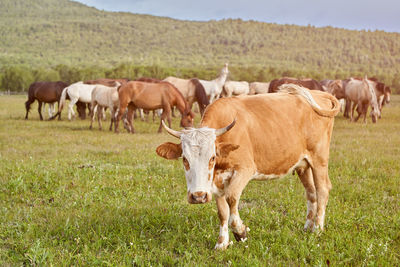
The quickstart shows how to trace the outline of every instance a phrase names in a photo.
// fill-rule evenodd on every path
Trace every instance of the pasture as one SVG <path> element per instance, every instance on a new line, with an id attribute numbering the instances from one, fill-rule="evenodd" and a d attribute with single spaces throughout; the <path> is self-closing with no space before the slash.
<path id="1" fill-rule="evenodd" d="M 251 229 L 248 240 L 243 243 L 234 242 L 226 251 L 213 251 L 220 230 L 215 202 L 204 205 L 189 205 L 186 200 L 186 183 L 181 161 L 168 161 L 158 157 L 154 150 L 164 141 L 177 141 L 166 133 L 156 134 L 159 123 L 134 121 L 136 135 L 129 134 L 121 128 L 121 133 L 117 135 L 107 130 L 99 131 L 96 124 L 93 130 L 89 130 L 90 120 L 68 121 L 65 108 L 62 121 L 39 121 L 37 103 L 33 104 L 29 120 L 24 120 L 26 96 L 0 96 L 0 265 L 110 265 L 221 265 L 225 266 L 262 265 L 313 265 L 392 266 L 400 264 L 400 96 L 394 95 L 390 104 L 383 109 L 382 119 L 373 125 L 369 116 L 367 124 L 347 122 L 341 113 L 336 117 L 332 140 L 329 172 L 333 187 L 327 208 L 325 232 L 319 233 L 307 233 L 302 230 L 306 212 L 306 201 L 303 187 L 297 176 L 289 175 L 283 179 L 265 182 L 251 182 L 246 188 L 240 201 L 240 216 Z M 179 129 L 179 118 L 173 118 L 173 129 Z"/>

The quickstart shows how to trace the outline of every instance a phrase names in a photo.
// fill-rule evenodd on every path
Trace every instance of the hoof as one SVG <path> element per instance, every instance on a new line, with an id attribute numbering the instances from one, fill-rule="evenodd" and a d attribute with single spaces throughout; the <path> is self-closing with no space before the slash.
<path id="1" fill-rule="evenodd" d="M 307 232 L 314 232 L 315 228 L 314 222 L 310 220 L 307 220 L 304 226 L 303 230 Z"/>
<path id="2" fill-rule="evenodd" d="M 245 227 L 245 230 L 240 234 L 233 232 L 233 234 L 236 240 L 236 241 L 240 242 L 238 241 L 245 242 L 247 239 L 247 233 L 251 230 L 247 227 Z"/>
<path id="3" fill-rule="evenodd" d="M 229 246 L 233 244 L 233 243 L 231 240 L 230 242 L 224 243 L 217 243 L 214 248 L 216 250 L 226 250 L 228 247 Z"/>

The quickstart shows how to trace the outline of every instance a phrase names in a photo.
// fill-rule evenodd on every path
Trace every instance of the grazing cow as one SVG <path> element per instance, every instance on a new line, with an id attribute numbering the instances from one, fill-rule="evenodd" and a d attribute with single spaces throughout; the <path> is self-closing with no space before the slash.
<path id="1" fill-rule="evenodd" d="M 331 185 L 328 175 L 329 146 L 335 117 L 339 110 L 339 101 L 328 93 L 308 90 L 296 85 L 288 84 L 282 86 L 282 91 L 275 94 L 223 98 L 208 106 L 202 119 L 200 128 L 187 128 L 181 131 L 172 130 L 163 123 L 164 128 L 172 135 L 180 139 L 180 144 L 168 142 L 160 145 L 156 150 L 158 155 L 167 159 L 176 159 L 182 156 L 187 185 L 187 199 L 190 204 L 210 203 L 213 194 L 216 199 L 220 224 L 220 231 L 216 249 L 225 249 L 229 244 L 228 223 L 237 241 L 245 240 L 248 231 L 239 216 L 238 209 L 239 199 L 244 188 L 250 180 L 267 180 L 281 177 L 296 170 L 306 190 L 307 202 L 307 218 L 304 228 L 310 230 L 323 229 L 325 212 Z"/>
<path id="2" fill-rule="evenodd" d="M 376 95 L 374 88 L 374 84 L 365 77 L 362 81 L 356 79 L 350 78 L 350 80 L 346 85 L 345 90 L 346 98 L 346 102 L 350 103 L 350 109 L 351 111 L 350 120 L 357 122 L 361 115 L 365 116 L 364 117 L 363 122 L 366 123 L 366 115 L 369 107 L 371 104 L 372 110 L 371 115 L 373 123 L 376 123 L 377 119 L 380 115 L 380 112 Z M 354 120 L 354 111 L 357 106 L 358 117 Z"/>
<path id="3" fill-rule="evenodd" d="M 250 90 L 249 95 L 260 94 L 264 94 L 268 93 L 270 83 L 268 81 L 267 83 L 263 82 L 253 82 L 249 84 Z"/>
<path id="4" fill-rule="evenodd" d="M 280 86 L 283 84 L 296 84 L 304 87 L 311 90 L 315 90 L 324 91 L 324 90 L 321 84 L 317 81 L 313 79 L 299 79 L 287 77 L 284 77 L 279 79 L 275 79 L 270 82 L 269 89 L 268 93 L 274 93 L 278 91 Z"/>
<path id="5" fill-rule="evenodd" d="M 234 95 L 245 95 L 249 94 L 250 89 L 249 87 L 249 83 L 246 81 L 226 81 L 224 85 L 223 86 L 223 90 L 222 95 L 225 97 L 230 97 Z"/>

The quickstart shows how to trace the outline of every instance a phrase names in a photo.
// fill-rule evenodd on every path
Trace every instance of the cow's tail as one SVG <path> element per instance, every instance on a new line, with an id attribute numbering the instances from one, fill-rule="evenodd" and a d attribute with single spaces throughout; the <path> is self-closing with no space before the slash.
<path id="1" fill-rule="evenodd" d="M 332 104 L 332 108 L 329 110 L 322 109 L 316 102 L 311 94 L 308 89 L 305 88 L 301 86 L 294 84 L 284 84 L 279 87 L 279 92 L 287 93 L 295 95 L 300 95 L 306 99 L 306 100 L 317 114 L 321 116 L 328 117 L 333 117 L 337 115 L 339 113 L 340 109 L 340 104 L 338 100 L 333 96 L 331 94 L 327 93 L 324 94 L 324 97 L 329 99 L 330 100 Z"/>
<path id="2" fill-rule="evenodd" d="M 62 110 L 64 105 L 65 105 L 67 95 L 68 87 L 67 87 L 63 89 L 60 99 L 58 111 L 55 115 L 50 118 L 49 120 L 53 120 L 54 119 L 58 116 L 60 116 Z"/>

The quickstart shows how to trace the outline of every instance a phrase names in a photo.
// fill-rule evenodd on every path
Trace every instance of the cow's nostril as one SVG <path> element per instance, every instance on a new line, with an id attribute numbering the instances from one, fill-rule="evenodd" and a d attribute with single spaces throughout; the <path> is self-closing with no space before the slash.
<path id="1" fill-rule="evenodd" d="M 207 199 L 207 193 L 205 192 L 196 192 L 192 194 L 191 193 L 191 198 L 194 204 L 195 203 L 205 203 Z"/>

